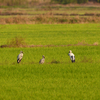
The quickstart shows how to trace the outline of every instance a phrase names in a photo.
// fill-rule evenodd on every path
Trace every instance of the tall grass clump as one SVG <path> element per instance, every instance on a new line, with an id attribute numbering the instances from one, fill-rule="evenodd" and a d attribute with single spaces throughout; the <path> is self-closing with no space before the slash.
<path id="1" fill-rule="evenodd" d="M 12 38 L 12 39 L 7 41 L 7 46 L 10 47 L 25 47 L 26 46 L 25 39 L 21 37 L 14 37 L 16 38 Z"/>

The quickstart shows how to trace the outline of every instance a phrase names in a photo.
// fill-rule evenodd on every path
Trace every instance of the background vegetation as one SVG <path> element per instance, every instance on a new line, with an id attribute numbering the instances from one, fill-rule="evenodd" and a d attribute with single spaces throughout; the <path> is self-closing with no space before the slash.
<path id="1" fill-rule="evenodd" d="M 57 3 L 64 4 L 76 3 L 80 4 L 81 3 L 86 3 L 90 1 L 97 2 L 98 2 L 99 4 L 100 0 L 51 0 L 54 1 Z"/>
<path id="2" fill-rule="evenodd" d="M 33 1 L 33 0 L 26 1 L 20 0 L 22 1 L 10 0 L 2 0 L 0 4 L 1 5 L 0 12 L 0 24 L 61 24 L 78 23 L 100 23 L 100 4 L 95 2 L 96 3 L 91 2 L 78 4 L 77 3 L 73 3 L 65 5 L 59 4 L 54 3 L 54 1 L 42 0 L 37 0 Z M 73 2 L 73 0 L 70 0 L 68 1 Z M 59 2 L 62 2 L 62 0 L 59 1 Z M 63 4 L 65 2 L 64 0 Z M 67 0 L 66 1 L 67 3 Z"/>
<path id="3" fill-rule="evenodd" d="M 32 6 L 36 4 L 37 3 L 56 3 L 65 4 L 76 3 L 80 3 L 78 4 L 82 3 L 86 3 L 90 1 L 97 2 L 98 2 L 99 4 L 100 0 L 0 0 L 0 5 L 3 6 L 24 6 L 22 7 L 28 6 Z"/>
<path id="4" fill-rule="evenodd" d="M 36 6 L 32 8 L 1 8 L 0 11 L 0 24 L 61 24 L 78 23 L 99 23 L 100 21 L 100 7 L 95 5 L 95 6 L 90 7 L 86 5 L 87 6 L 73 6 L 75 7 L 62 6 L 58 5 L 60 6 L 39 6 L 41 7 Z"/>

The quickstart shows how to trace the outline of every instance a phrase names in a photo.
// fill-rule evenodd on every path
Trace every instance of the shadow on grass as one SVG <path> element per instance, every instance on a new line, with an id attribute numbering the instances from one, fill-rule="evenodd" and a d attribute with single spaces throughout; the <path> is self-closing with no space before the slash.
<path id="1" fill-rule="evenodd" d="M 52 59 L 51 64 L 59 64 L 60 62 L 61 61 L 53 60 Z"/>
<path id="2" fill-rule="evenodd" d="M 93 62 L 92 58 L 90 58 L 84 57 L 81 61 L 81 62 L 86 63 L 88 62 L 91 63 Z"/>

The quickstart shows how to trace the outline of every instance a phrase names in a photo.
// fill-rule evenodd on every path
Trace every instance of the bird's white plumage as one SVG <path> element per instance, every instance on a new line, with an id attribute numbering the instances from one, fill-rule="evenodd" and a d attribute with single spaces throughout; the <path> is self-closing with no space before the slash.
<path id="1" fill-rule="evenodd" d="M 45 62 L 45 58 L 43 54 L 42 58 L 43 57 L 39 62 L 39 64 L 43 64 Z"/>
<path id="2" fill-rule="evenodd" d="M 68 56 L 69 55 L 72 62 L 75 62 L 75 56 L 70 49 Z"/>
<path id="3" fill-rule="evenodd" d="M 18 63 L 22 60 L 23 56 L 23 52 L 21 51 L 19 55 L 17 57 L 17 63 Z"/>

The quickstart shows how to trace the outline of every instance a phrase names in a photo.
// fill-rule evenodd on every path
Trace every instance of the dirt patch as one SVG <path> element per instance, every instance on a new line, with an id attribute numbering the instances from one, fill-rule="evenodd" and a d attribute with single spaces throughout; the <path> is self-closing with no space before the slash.
<path id="1" fill-rule="evenodd" d="M 8 47 L 8 45 L 1 45 L 0 48 L 4 48 Z"/>
<path id="2" fill-rule="evenodd" d="M 53 61 L 52 59 L 51 64 L 56 64 L 60 63 L 60 61 L 54 60 Z"/>
<path id="3" fill-rule="evenodd" d="M 9 47 L 7 48 L 16 47 L 16 48 L 23 47 L 28 48 L 41 47 L 62 47 L 75 46 L 100 46 L 98 42 L 94 42 L 93 44 L 89 44 L 84 41 L 78 42 L 77 44 L 73 44 L 61 45 L 52 45 L 54 44 L 48 45 L 29 45 L 25 42 L 25 38 L 19 37 L 14 37 L 16 38 L 12 38 L 12 39 L 7 41 L 7 44 L 3 45 L 0 46 L 0 48 L 5 48 Z"/>
<path id="4" fill-rule="evenodd" d="M 100 44 L 98 42 L 94 42 L 93 44 L 94 46 L 98 46 Z"/>
<path id="5" fill-rule="evenodd" d="M 18 48 L 29 48 L 42 47 L 62 47 L 75 46 L 100 46 L 99 44 L 94 44 L 96 43 L 90 44 L 76 43 L 78 44 L 74 44 L 62 45 L 27 45 L 23 44 L 17 45 L 1 45 L 0 48 L 9 48 L 13 47 Z"/>
<path id="6" fill-rule="evenodd" d="M 94 44 L 89 44 L 83 41 L 81 42 L 79 42 L 76 44 L 71 45 L 71 44 L 68 46 L 99 46 L 99 43 L 97 42 L 92 43 Z"/>
<path id="7" fill-rule="evenodd" d="M 91 46 L 91 44 L 89 44 L 83 41 L 84 42 L 77 42 L 79 43 L 72 45 L 75 46 Z"/>

